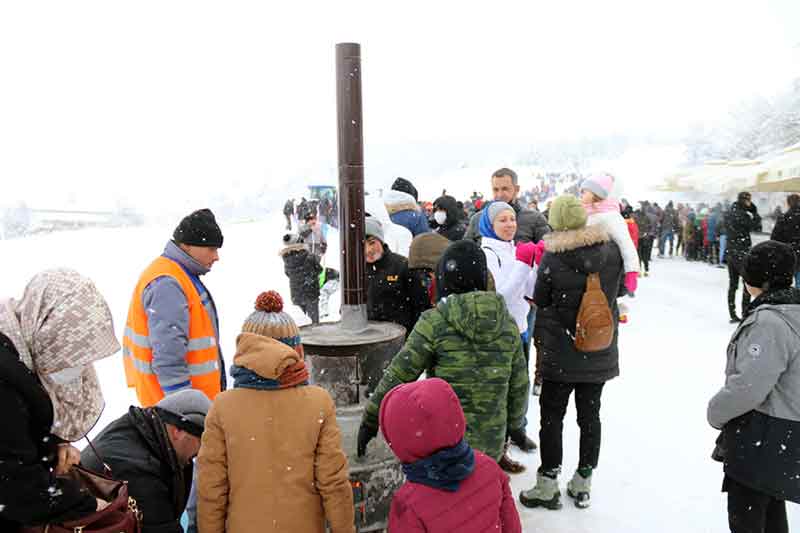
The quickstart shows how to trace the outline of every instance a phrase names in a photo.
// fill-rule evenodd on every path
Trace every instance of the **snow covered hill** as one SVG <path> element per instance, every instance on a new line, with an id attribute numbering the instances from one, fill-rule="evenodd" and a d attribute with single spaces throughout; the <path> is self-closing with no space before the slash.
<path id="1" fill-rule="evenodd" d="M 707 401 L 723 382 L 726 344 L 734 326 L 728 325 L 725 295 L 727 280 L 726 271 L 677 259 L 654 260 L 651 277 L 641 279 L 636 299 L 625 299 L 631 310 L 629 323 L 622 326 L 620 346 L 621 376 L 606 385 L 603 400 L 603 442 L 600 464 L 593 481 L 592 508 L 579 511 L 567 502 L 561 511 L 519 509 L 527 532 L 570 533 L 722 533 L 727 531 L 726 498 L 721 492 L 721 466 L 709 459 L 716 433 L 704 420 Z M 5 258 L 0 290 L 2 296 L 19 297 L 28 279 L 37 271 L 48 267 L 69 266 L 92 278 L 110 303 L 119 335 L 122 331 L 130 296 L 141 269 L 164 248 L 173 227 L 97 229 L 51 234 L 0 242 L 0 254 Z M 277 214 L 264 221 L 223 226 L 225 241 L 220 260 L 205 280 L 216 301 L 220 314 L 223 352 L 230 362 L 234 351 L 234 341 L 259 292 L 276 288 L 289 301 L 288 285 L 278 253 L 283 219 Z M 108 405 L 94 433 L 125 411 L 136 398 L 126 389 L 119 355 L 97 364 Z M 564 487 L 577 463 L 577 430 L 574 410 L 571 406 L 565 421 Z M 514 457 L 528 463 L 528 473 L 511 477 L 514 494 L 533 485 L 539 455 L 526 455 L 514 449 Z M 533 436 L 538 433 L 538 406 L 534 397 L 529 416 Z M 790 524 L 800 528 L 800 509 L 789 504 Z M 288 311 L 301 323 L 307 322 L 298 308 L 288 305 Z M 337 250 L 336 242 L 331 242 L 330 250 Z"/>

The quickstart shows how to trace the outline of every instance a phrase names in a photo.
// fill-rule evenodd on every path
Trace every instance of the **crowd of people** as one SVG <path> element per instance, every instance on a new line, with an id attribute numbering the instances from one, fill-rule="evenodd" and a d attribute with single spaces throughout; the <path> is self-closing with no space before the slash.
<path id="1" fill-rule="evenodd" d="M 723 462 L 730 530 L 735 533 L 788 531 L 785 501 L 800 502 L 800 291 L 796 288 L 800 242 L 800 196 L 788 196 L 788 212 L 779 218 L 770 240 L 752 247 L 749 234 L 759 228 L 760 216 L 746 191 L 731 206 L 689 206 L 641 202 L 637 209 L 613 197 L 614 177 L 603 173 L 583 178 L 574 192 L 554 197 L 543 214 L 521 195 L 516 172 L 503 167 L 490 175 L 491 201 L 475 196 L 466 204 L 444 194 L 426 208 L 412 182 L 399 177 L 380 205 L 367 206 L 364 246 L 368 319 L 398 323 L 406 329 L 407 338 L 367 400 L 356 439 L 356 454 L 367 455 L 379 432 L 401 464 L 406 482 L 392 497 L 388 531 L 522 531 L 517 506 L 561 509 L 564 417 L 573 392 L 579 430 L 578 467 L 566 483 L 566 494 L 577 508 L 589 508 L 601 450 L 601 404 L 605 385 L 620 374 L 620 299 L 637 293 L 639 275 L 648 276 L 653 246 L 661 255 L 726 264 L 730 276 L 729 307 L 738 325 L 728 346 L 725 386 L 708 403 L 708 422 L 720 432 L 713 457 Z M 224 235 L 212 212 L 204 208 L 181 219 L 161 254 L 142 273 L 134 286 L 121 345 L 115 335 L 108 305 L 90 280 L 71 270 L 48 270 L 33 277 L 20 298 L 0 301 L 0 397 L 6 406 L 0 449 L 0 531 L 76 523 L 103 512 L 110 503 L 86 490 L 69 472 L 79 464 L 97 472 L 107 468 L 127 483 L 145 533 L 180 533 L 182 515 L 187 512 L 189 532 L 214 533 L 228 531 L 355 532 L 354 497 L 334 403 L 328 391 L 311 383 L 298 327 L 275 290 L 260 293 L 235 342 L 235 353 L 228 368 L 221 349 L 217 307 L 202 278 L 218 260 Z M 339 272 L 324 267 L 327 215 L 308 207 L 288 210 L 282 253 L 293 300 L 314 324 L 321 319 L 321 299 L 335 291 Z M 102 430 L 82 453 L 73 446 L 96 424 L 104 403 L 93 363 L 122 349 L 127 385 L 135 389 L 138 403 Z M 526 470 L 507 453 L 510 446 L 542 456 L 534 485 L 513 497 L 507 476 Z M 538 445 L 533 439 L 531 398 L 538 398 Z M 744 282 L 741 316 L 735 313 L 735 295 L 740 277 Z M 408 250 L 393 249 L 399 233 L 410 234 Z"/>

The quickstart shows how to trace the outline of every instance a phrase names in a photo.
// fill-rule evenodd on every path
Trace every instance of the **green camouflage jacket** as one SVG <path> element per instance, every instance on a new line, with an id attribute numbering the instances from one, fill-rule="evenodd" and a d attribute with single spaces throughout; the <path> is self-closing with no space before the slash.
<path id="1" fill-rule="evenodd" d="M 397 385 L 417 380 L 424 371 L 428 377 L 438 377 L 445 380 L 452 386 L 459 398 L 467 420 L 466 439 L 471 446 L 498 460 L 502 456 L 507 428 L 522 428 L 527 408 L 529 380 L 518 329 L 501 296 L 487 292 L 472 292 L 465 294 L 452 295 L 421 315 L 402 350 L 395 356 L 367 405 L 363 422 L 372 428 L 377 428 L 380 403 L 387 392 Z"/>

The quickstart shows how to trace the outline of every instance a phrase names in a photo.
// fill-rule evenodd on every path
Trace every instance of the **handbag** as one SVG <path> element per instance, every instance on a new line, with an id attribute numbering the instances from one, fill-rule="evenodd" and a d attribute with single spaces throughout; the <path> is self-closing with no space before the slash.
<path id="1" fill-rule="evenodd" d="M 43 525 L 23 528 L 22 533 L 141 533 L 142 512 L 139 510 L 135 499 L 129 496 L 127 482 L 113 479 L 110 467 L 102 461 L 90 440 L 89 445 L 104 467 L 105 473 L 101 474 L 92 471 L 78 465 L 74 466 L 64 477 L 70 478 L 76 481 L 94 497 L 109 502 L 108 506 L 101 510 L 77 519 L 60 523 L 50 523 Z"/>

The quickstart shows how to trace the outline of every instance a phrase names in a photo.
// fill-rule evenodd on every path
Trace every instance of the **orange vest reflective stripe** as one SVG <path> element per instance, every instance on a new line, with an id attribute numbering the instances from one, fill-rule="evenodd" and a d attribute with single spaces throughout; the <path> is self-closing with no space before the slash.
<path id="1" fill-rule="evenodd" d="M 127 383 L 128 387 L 136 388 L 137 396 L 141 405 L 147 407 L 154 405 L 165 396 L 152 366 L 153 358 L 146 311 L 142 302 L 143 290 L 156 278 L 166 276 L 174 278 L 180 285 L 188 303 L 189 317 L 188 343 L 185 359 L 189 368 L 191 387 L 204 392 L 212 401 L 221 389 L 221 370 L 219 366 L 219 353 L 214 325 L 208 312 L 203 305 L 199 294 L 191 279 L 179 264 L 162 256 L 153 261 L 142 274 L 135 289 L 130 303 L 123 342 L 123 358 Z"/>

